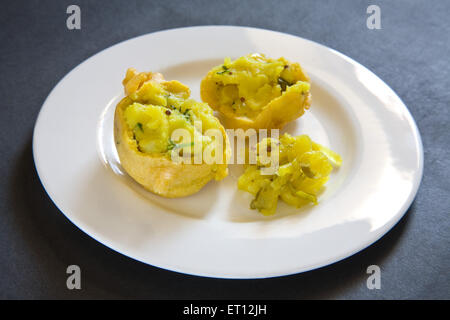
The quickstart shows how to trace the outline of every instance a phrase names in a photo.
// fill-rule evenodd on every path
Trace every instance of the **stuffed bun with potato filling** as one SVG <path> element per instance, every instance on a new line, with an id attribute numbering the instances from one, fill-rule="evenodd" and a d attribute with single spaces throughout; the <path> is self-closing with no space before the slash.
<path id="1" fill-rule="evenodd" d="M 245 171 L 238 179 L 238 188 L 252 194 L 254 198 L 250 205 L 250 209 L 256 209 L 264 215 L 273 215 L 276 211 L 278 199 L 281 199 L 288 204 L 296 207 L 300 207 L 309 204 L 318 204 L 317 195 L 326 183 L 333 168 L 341 166 L 342 160 L 338 154 L 327 148 L 312 141 L 307 135 L 293 136 L 286 133 L 278 139 L 270 138 L 263 139 L 256 147 L 256 164 L 248 165 Z M 264 174 L 263 169 L 271 164 L 261 159 L 263 149 L 265 154 L 278 153 L 278 168 L 273 174 Z"/>
<path id="2" fill-rule="evenodd" d="M 190 88 L 177 81 L 165 81 L 161 73 L 143 72 L 138 72 L 134 69 L 129 68 L 123 81 L 126 97 L 121 100 L 115 109 L 114 128 L 114 134 L 116 146 L 122 167 L 136 181 L 148 190 L 164 197 L 180 197 L 189 195 L 198 191 L 208 182 L 213 179 L 220 180 L 228 175 L 227 163 L 229 156 L 229 143 L 224 129 L 207 104 L 190 99 Z"/>
<path id="3" fill-rule="evenodd" d="M 262 54 L 251 54 L 239 58 L 233 61 L 229 58 L 225 59 L 223 64 L 212 68 L 201 83 L 201 98 L 224 116 L 224 123 L 226 127 L 235 128 L 274 129 L 283 127 L 286 123 L 294 120 L 304 114 L 305 110 L 309 108 L 311 103 L 310 84 L 309 78 L 298 63 L 292 63 L 284 58 L 274 59 L 268 58 Z"/>

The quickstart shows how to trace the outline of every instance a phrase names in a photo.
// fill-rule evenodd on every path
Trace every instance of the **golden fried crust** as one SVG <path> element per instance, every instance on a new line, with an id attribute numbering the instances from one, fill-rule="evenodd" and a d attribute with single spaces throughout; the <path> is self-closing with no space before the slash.
<path id="1" fill-rule="evenodd" d="M 136 181 L 148 190 L 156 194 L 169 198 L 173 198 L 187 196 L 196 193 L 207 183 L 213 179 L 219 180 L 228 175 L 227 163 L 214 165 L 202 164 L 186 164 L 173 162 L 170 158 L 165 155 L 154 155 L 141 152 L 138 149 L 137 143 L 127 126 L 124 117 L 124 109 L 133 102 L 129 97 L 125 97 L 118 104 L 115 111 L 114 124 L 114 132 L 115 142 L 121 164 L 127 173 Z M 228 159 L 230 149 L 228 140 L 224 128 L 219 126 L 225 140 L 224 159 Z M 129 87 L 130 93 L 141 85 L 141 83 L 136 86 Z M 125 85 L 129 83 L 124 81 Z"/>

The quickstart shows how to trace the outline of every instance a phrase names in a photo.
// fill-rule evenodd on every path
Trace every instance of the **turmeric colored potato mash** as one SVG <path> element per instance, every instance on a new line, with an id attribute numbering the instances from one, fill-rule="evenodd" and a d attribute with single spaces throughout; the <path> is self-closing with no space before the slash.
<path id="1" fill-rule="evenodd" d="M 257 164 L 249 165 L 238 180 L 238 188 L 252 194 L 254 198 L 250 205 L 251 209 L 256 209 L 264 215 L 271 215 L 275 213 L 279 197 L 288 204 L 299 208 L 309 203 L 317 204 L 317 195 L 327 181 L 334 166 L 339 167 L 342 162 L 341 156 L 325 147 L 314 142 L 306 135 L 302 135 L 294 137 L 286 133 L 278 139 L 268 138 L 263 139 L 257 146 Z M 261 169 L 270 164 L 262 164 L 260 160 L 262 147 L 269 153 L 278 153 L 279 166 L 274 174 L 263 174 Z"/>
<path id="2" fill-rule="evenodd" d="M 227 162 L 229 154 L 229 143 L 224 128 L 213 115 L 212 110 L 206 103 L 201 103 L 189 98 L 191 89 L 177 81 L 165 81 L 161 73 L 139 72 L 131 68 L 127 72 L 123 83 L 126 95 L 118 104 L 115 111 L 114 126 L 114 135 L 117 149 L 121 164 L 128 174 L 140 184 L 150 191 L 165 197 L 180 197 L 189 195 L 198 191 L 208 182 L 213 179 L 220 180 L 228 175 Z M 172 156 L 174 152 L 181 157 L 193 158 L 206 149 L 217 146 L 218 142 L 223 161 L 214 163 L 202 163 L 173 161 Z M 175 141 L 170 138 L 176 129 L 181 129 L 188 133 L 189 141 Z M 208 129 L 214 129 L 221 133 L 219 140 L 212 136 L 205 134 Z"/>
<path id="3" fill-rule="evenodd" d="M 236 128 L 273 129 L 282 127 L 287 123 L 301 116 L 311 105 L 310 82 L 309 78 L 298 63 L 291 63 L 284 58 L 274 59 L 268 58 L 261 54 L 251 54 L 239 58 L 233 61 L 229 58 L 225 59 L 223 64 L 212 68 L 201 83 L 201 98 L 213 108 L 223 114 L 225 127 Z"/>

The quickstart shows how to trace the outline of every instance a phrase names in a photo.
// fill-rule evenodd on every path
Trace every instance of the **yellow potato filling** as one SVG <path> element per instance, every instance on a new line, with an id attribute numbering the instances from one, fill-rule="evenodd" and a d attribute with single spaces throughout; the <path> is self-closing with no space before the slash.
<path id="1" fill-rule="evenodd" d="M 248 165 L 245 171 L 238 179 L 238 188 L 248 192 L 255 196 L 250 205 L 251 209 L 256 209 L 264 215 L 270 215 L 275 214 L 279 197 L 288 204 L 296 207 L 300 207 L 311 203 L 317 205 L 317 195 L 327 181 L 334 166 L 339 167 L 342 162 L 341 156 L 331 150 L 311 140 L 307 135 L 293 136 L 286 133 L 278 139 L 270 138 L 263 139 L 256 147 L 257 157 L 257 163 L 253 165 Z M 274 174 L 264 174 L 262 169 L 271 164 L 262 159 L 262 153 L 270 155 L 277 152 L 279 166 Z"/>
<path id="2" fill-rule="evenodd" d="M 178 81 L 161 81 L 157 79 L 144 82 L 140 88 L 130 88 L 133 84 L 128 82 L 128 97 L 133 101 L 124 111 L 124 117 L 127 125 L 137 143 L 139 151 L 150 154 L 168 154 L 173 150 L 182 150 L 192 155 L 196 152 L 200 152 L 212 142 L 214 138 L 203 134 L 209 129 L 216 129 L 221 125 L 213 115 L 212 110 L 206 103 L 198 102 L 189 98 L 190 93 L 189 89 Z M 182 129 L 189 134 L 178 136 L 178 139 L 172 139 L 174 131 L 178 129 Z"/>
<path id="3" fill-rule="evenodd" d="M 166 81 L 161 73 L 149 72 L 139 72 L 133 68 L 129 68 L 123 81 L 125 96 L 116 106 L 114 117 L 114 135 L 117 153 L 122 167 L 135 181 L 151 192 L 169 198 L 183 197 L 196 193 L 212 180 L 221 180 L 228 175 L 227 162 L 230 152 L 230 146 L 225 130 L 206 103 L 201 103 L 189 98 L 190 92 L 188 87 L 177 81 Z"/>
<path id="4" fill-rule="evenodd" d="M 212 69 L 210 73 L 211 77 L 208 81 L 214 81 L 217 87 L 217 94 L 218 104 L 233 111 L 236 116 L 244 116 L 250 118 L 254 118 L 273 100 L 287 93 L 293 92 L 304 93 L 309 92 L 310 86 L 309 82 L 305 81 L 299 81 L 298 79 L 308 79 L 298 64 L 289 62 L 284 58 L 274 59 L 268 58 L 261 54 L 251 54 L 239 58 L 233 61 L 229 58 L 225 59 L 223 64 Z"/>

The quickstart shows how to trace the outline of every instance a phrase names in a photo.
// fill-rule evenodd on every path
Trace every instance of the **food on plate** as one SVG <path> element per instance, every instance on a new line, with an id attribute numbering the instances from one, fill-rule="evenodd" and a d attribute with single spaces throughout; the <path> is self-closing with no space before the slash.
<path id="1" fill-rule="evenodd" d="M 123 81 L 126 97 L 119 102 L 115 110 L 114 127 L 114 134 L 116 146 L 122 166 L 131 177 L 148 190 L 164 197 L 180 197 L 189 195 L 198 191 L 208 182 L 213 179 L 220 180 L 228 175 L 227 162 L 230 153 L 228 139 L 224 129 L 207 104 L 190 99 L 190 89 L 176 80 L 166 81 L 160 73 L 144 72 L 137 72 L 134 68 L 129 68 Z M 204 157 L 205 153 L 212 155 L 209 160 Z M 175 133 L 184 133 L 178 135 L 174 138 Z"/>
<path id="2" fill-rule="evenodd" d="M 317 195 L 326 183 L 333 168 L 341 166 L 342 160 L 337 153 L 311 140 L 307 135 L 293 136 L 286 133 L 278 139 L 266 138 L 256 145 L 256 163 L 248 165 L 245 171 L 238 179 L 238 188 L 252 194 L 254 198 L 250 205 L 251 209 L 256 209 L 264 215 L 271 215 L 275 213 L 279 197 L 288 204 L 296 207 L 300 207 L 309 204 L 318 204 Z M 264 174 L 263 169 L 273 164 L 268 162 L 268 157 L 264 155 L 272 156 L 274 152 L 277 156 L 279 165 L 273 174 Z"/>
<path id="3" fill-rule="evenodd" d="M 239 58 L 233 61 L 229 58 L 225 59 L 223 64 L 212 68 L 201 83 L 201 98 L 215 110 L 219 111 L 224 117 L 224 123 L 226 127 L 235 128 L 273 129 L 282 127 L 287 123 L 303 115 L 305 111 L 311 104 L 310 79 L 298 63 L 292 63 L 284 58 L 274 59 L 268 58 L 262 54 L 251 54 Z"/>

